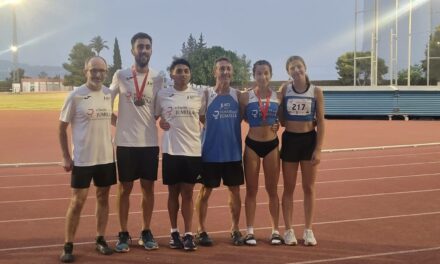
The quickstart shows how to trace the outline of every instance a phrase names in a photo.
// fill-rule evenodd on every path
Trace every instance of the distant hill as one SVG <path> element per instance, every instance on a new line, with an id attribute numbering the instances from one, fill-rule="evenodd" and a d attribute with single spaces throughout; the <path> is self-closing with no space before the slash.
<path id="1" fill-rule="evenodd" d="M 31 77 L 38 77 L 38 76 L 41 72 L 45 72 L 47 73 L 49 77 L 53 77 L 57 75 L 63 76 L 67 74 L 68 72 L 64 70 L 64 68 L 57 66 L 34 65 L 23 64 L 19 63 L 18 67 L 24 69 L 25 71 L 25 75 Z M 0 80 L 4 80 L 10 76 L 10 73 L 13 68 L 13 66 L 12 62 L 5 60 L 0 60 Z"/>

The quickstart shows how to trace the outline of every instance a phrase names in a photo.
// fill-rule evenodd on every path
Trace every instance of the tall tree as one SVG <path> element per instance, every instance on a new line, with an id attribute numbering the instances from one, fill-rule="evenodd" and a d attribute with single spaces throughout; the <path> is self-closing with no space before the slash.
<path id="1" fill-rule="evenodd" d="M 197 50 L 197 42 L 195 38 L 194 38 L 191 33 L 186 43 L 183 43 L 182 48 L 182 56 L 183 58 L 187 58 L 189 55 Z"/>
<path id="2" fill-rule="evenodd" d="M 203 34 L 201 33 L 200 32 L 199 40 L 196 45 L 197 49 L 201 49 L 206 48 L 207 44 L 204 40 Z"/>
<path id="3" fill-rule="evenodd" d="M 220 57 L 226 57 L 230 59 L 234 69 L 233 80 L 232 79 L 233 85 L 237 85 L 242 86 L 248 83 L 250 79 L 250 61 L 246 59 L 245 55 L 238 56 L 235 52 L 227 50 L 219 46 L 207 47 L 207 44 L 204 39 L 203 34 L 200 34 L 199 40 L 197 42 L 191 34 L 186 43 L 183 43 L 181 53 L 182 51 L 182 57 L 188 60 L 192 68 L 192 83 L 199 85 L 215 85 L 215 79 L 213 75 L 213 66 L 215 60 Z"/>
<path id="4" fill-rule="evenodd" d="M 440 29 L 440 25 L 438 26 L 437 26 L 435 30 L 430 36 L 429 44 L 430 58 L 430 73 L 429 79 L 430 77 L 430 83 L 435 83 L 439 81 L 440 81 Z M 427 59 L 421 60 L 423 72 L 425 73 L 425 76 L 427 76 Z M 428 54 L 428 46 L 425 51 L 425 55 L 427 58 Z"/>
<path id="5" fill-rule="evenodd" d="M 342 84 L 347 85 L 353 85 L 354 52 L 346 52 L 337 59 L 336 65 L 336 69 L 340 77 L 339 79 Z M 361 85 L 365 85 L 370 84 L 371 70 L 371 59 L 362 59 L 356 61 L 356 83 Z M 378 57 L 378 68 L 377 72 L 378 78 L 378 85 L 383 81 L 383 76 L 388 72 L 388 68 L 385 64 L 384 59 Z M 357 52 L 355 57 L 369 57 L 371 53 L 369 52 Z"/>
<path id="6" fill-rule="evenodd" d="M 48 78 L 48 74 L 44 71 L 43 71 L 38 74 L 38 78 Z"/>
<path id="7" fill-rule="evenodd" d="M 16 70 L 18 74 L 17 78 L 19 83 L 21 83 L 21 79 L 24 78 L 28 78 L 25 75 L 25 70 L 22 68 L 17 68 L 17 70 Z M 14 71 L 10 71 L 10 74 L 9 72 L 10 77 L 6 79 L 6 81 L 12 83 L 14 78 Z"/>
<path id="8" fill-rule="evenodd" d="M 426 84 L 426 79 L 424 76 L 424 72 L 422 66 L 423 65 L 417 64 L 410 67 L 410 79 L 411 85 L 422 85 Z M 407 69 L 404 69 L 398 72 L 398 84 L 401 85 L 407 85 L 408 74 L 407 73 Z"/>
<path id="9" fill-rule="evenodd" d="M 64 80 L 64 85 L 78 86 L 84 83 L 86 79 L 83 72 L 85 61 L 89 58 L 96 55 L 95 54 L 90 47 L 82 43 L 75 44 L 70 53 L 68 59 L 69 63 L 64 63 L 62 67 L 70 73 L 69 75 L 65 75 Z"/>
<path id="10" fill-rule="evenodd" d="M 93 38 L 92 38 L 89 45 L 90 48 L 95 51 L 96 55 L 98 55 L 99 56 L 101 51 L 105 48 L 105 49 L 109 49 L 110 48 L 106 45 L 107 41 L 104 40 L 100 37 L 102 36 L 97 36 Z"/>
<path id="11" fill-rule="evenodd" d="M 110 67 L 109 65 L 109 69 L 105 83 L 105 85 L 109 85 L 111 82 L 114 74 L 117 70 L 122 68 L 122 61 L 121 57 L 120 50 L 117 38 L 115 38 L 113 53 L 113 63 Z"/>

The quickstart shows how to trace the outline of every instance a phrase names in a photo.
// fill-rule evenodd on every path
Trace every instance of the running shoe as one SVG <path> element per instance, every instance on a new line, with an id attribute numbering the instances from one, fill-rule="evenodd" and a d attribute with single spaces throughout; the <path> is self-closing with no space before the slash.
<path id="1" fill-rule="evenodd" d="M 184 248 L 184 246 L 182 240 L 181 240 L 179 232 L 175 231 L 177 232 L 172 232 L 171 235 L 169 243 L 169 247 L 173 249 L 180 249 Z"/>
<path id="2" fill-rule="evenodd" d="M 312 230 L 310 229 L 305 229 L 304 232 L 303 237 L 304 241 L 304 245 L 307 246 L 313 246 L 317 245 L 317 242 L 315 238 Z"/>
<path id="3" fill-rule="evenodd" d="M 244 243 L 247 245 L 252 246 L 256 246 L 257 244 L 256 238 L 255 238 L 254 234 L 247 234 L 245 238 L 244 239 Z"/>
<path id="4" fill-rule="evenodd" d="M 202 246 L 211 246 L 213 245 L 213 241 L 206 232 L 200 232 L 202 233 L 197 233 L 195 238 L 197 243 L 198 244 Z"/>
<path id="5" fill-rule="evenodd" d="M 63 251 L 60 257 L 60 261 L 64 263 L 70 263 L 74 261 L 73 248 L 73 243 L 71 242 L 67 242 L 69 243 L 65 243 L 64 246 Z"/>
<path id="6" fill-rule="evenodd" d="M 139 239 L 138 244 L 142 246 L 147 250 L 154 250 L 159 248 L 158 245 L 158 244 L 154 239 L 153 234 L 152 234 L 150 229 L 148 229 L 142 231 Z"/>
<path id="7" fill-rule="evenodd" d="M 283 244 L 283 239 L 280 235 L 278 231 L 274 231 L 276 232 L 273 232 L 269 240 L 270 240 L 270 244 L 273 245 L 279 245 Z"/>
<path id="8" fill-rule="evenodd" d="M 292 245 L 290 246 L 297 245 L 297 243 L 298 243 L 293 229 L 289 229 L 285 231 L 284 236 L 284 243 L 287 245 Z"/>
<path id="9" fill-rule="evenodd" d="M 119 253 L 124 253 L 129 252 L 130 248 L 129 247 L 128 241 L 130 240 L 130 245 L 131 243 L 131 238 L 129 234 L 129 232 L 119 232 L 118 236 L 118 240 L 115 247 L 115 251 Z"/>
<path id="10" fill-rule="evenodd" d="M 113 249 L 110 248 L 106 242 L 103 236 L 97 236 L 96 239 L 96 249 L 100 254 L 105 255 L 109 255 L 113 254 Z"/>
<path id="11" fill-rule="evenodd" d="M 192 235 L 188 234 L 184 236 L 183 240 L 184 250 L 187 251 L 193 251 L 197 249 L 197 247 L 195 243 L 194 242 L 194 237 Z"/>
<path id="12" fill-rule="evenodd" d="M 244 242 L 241 232 L 237 230 L 236 230 L 231 233 L 231 235 L 232 243 L 236 246 L 241 246 L 245 243 Z"/>

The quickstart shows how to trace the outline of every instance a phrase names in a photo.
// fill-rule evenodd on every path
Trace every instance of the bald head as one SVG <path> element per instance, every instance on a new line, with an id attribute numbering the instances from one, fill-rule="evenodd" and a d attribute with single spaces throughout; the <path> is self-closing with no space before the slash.
<path id="1" fill-rule="evenodd" d="M 87 79 L 86 84 L 89 89 L 93 90 L 97 90 L 101 89 L 103 82 L 105 79 L 107 71 L 107 64 L 104 58 L 103 58 L 99 56 L 95 56 L 86 60 L 84 69 L 84 73 Z"/>

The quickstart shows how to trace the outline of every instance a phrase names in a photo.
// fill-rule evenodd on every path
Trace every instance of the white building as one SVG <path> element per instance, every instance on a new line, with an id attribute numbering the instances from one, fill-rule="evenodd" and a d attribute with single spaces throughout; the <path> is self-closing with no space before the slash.
<path id="1" fill-rule="evenodd" d="M 72 90 L 72 86 L 64 86 L 63 84 L 63 80 L 61 79 L 43 78 L 22 78 L 21 82 L 21 86 L 22 92 L 42 92 L 63 91 L 67 91 Z"/>

